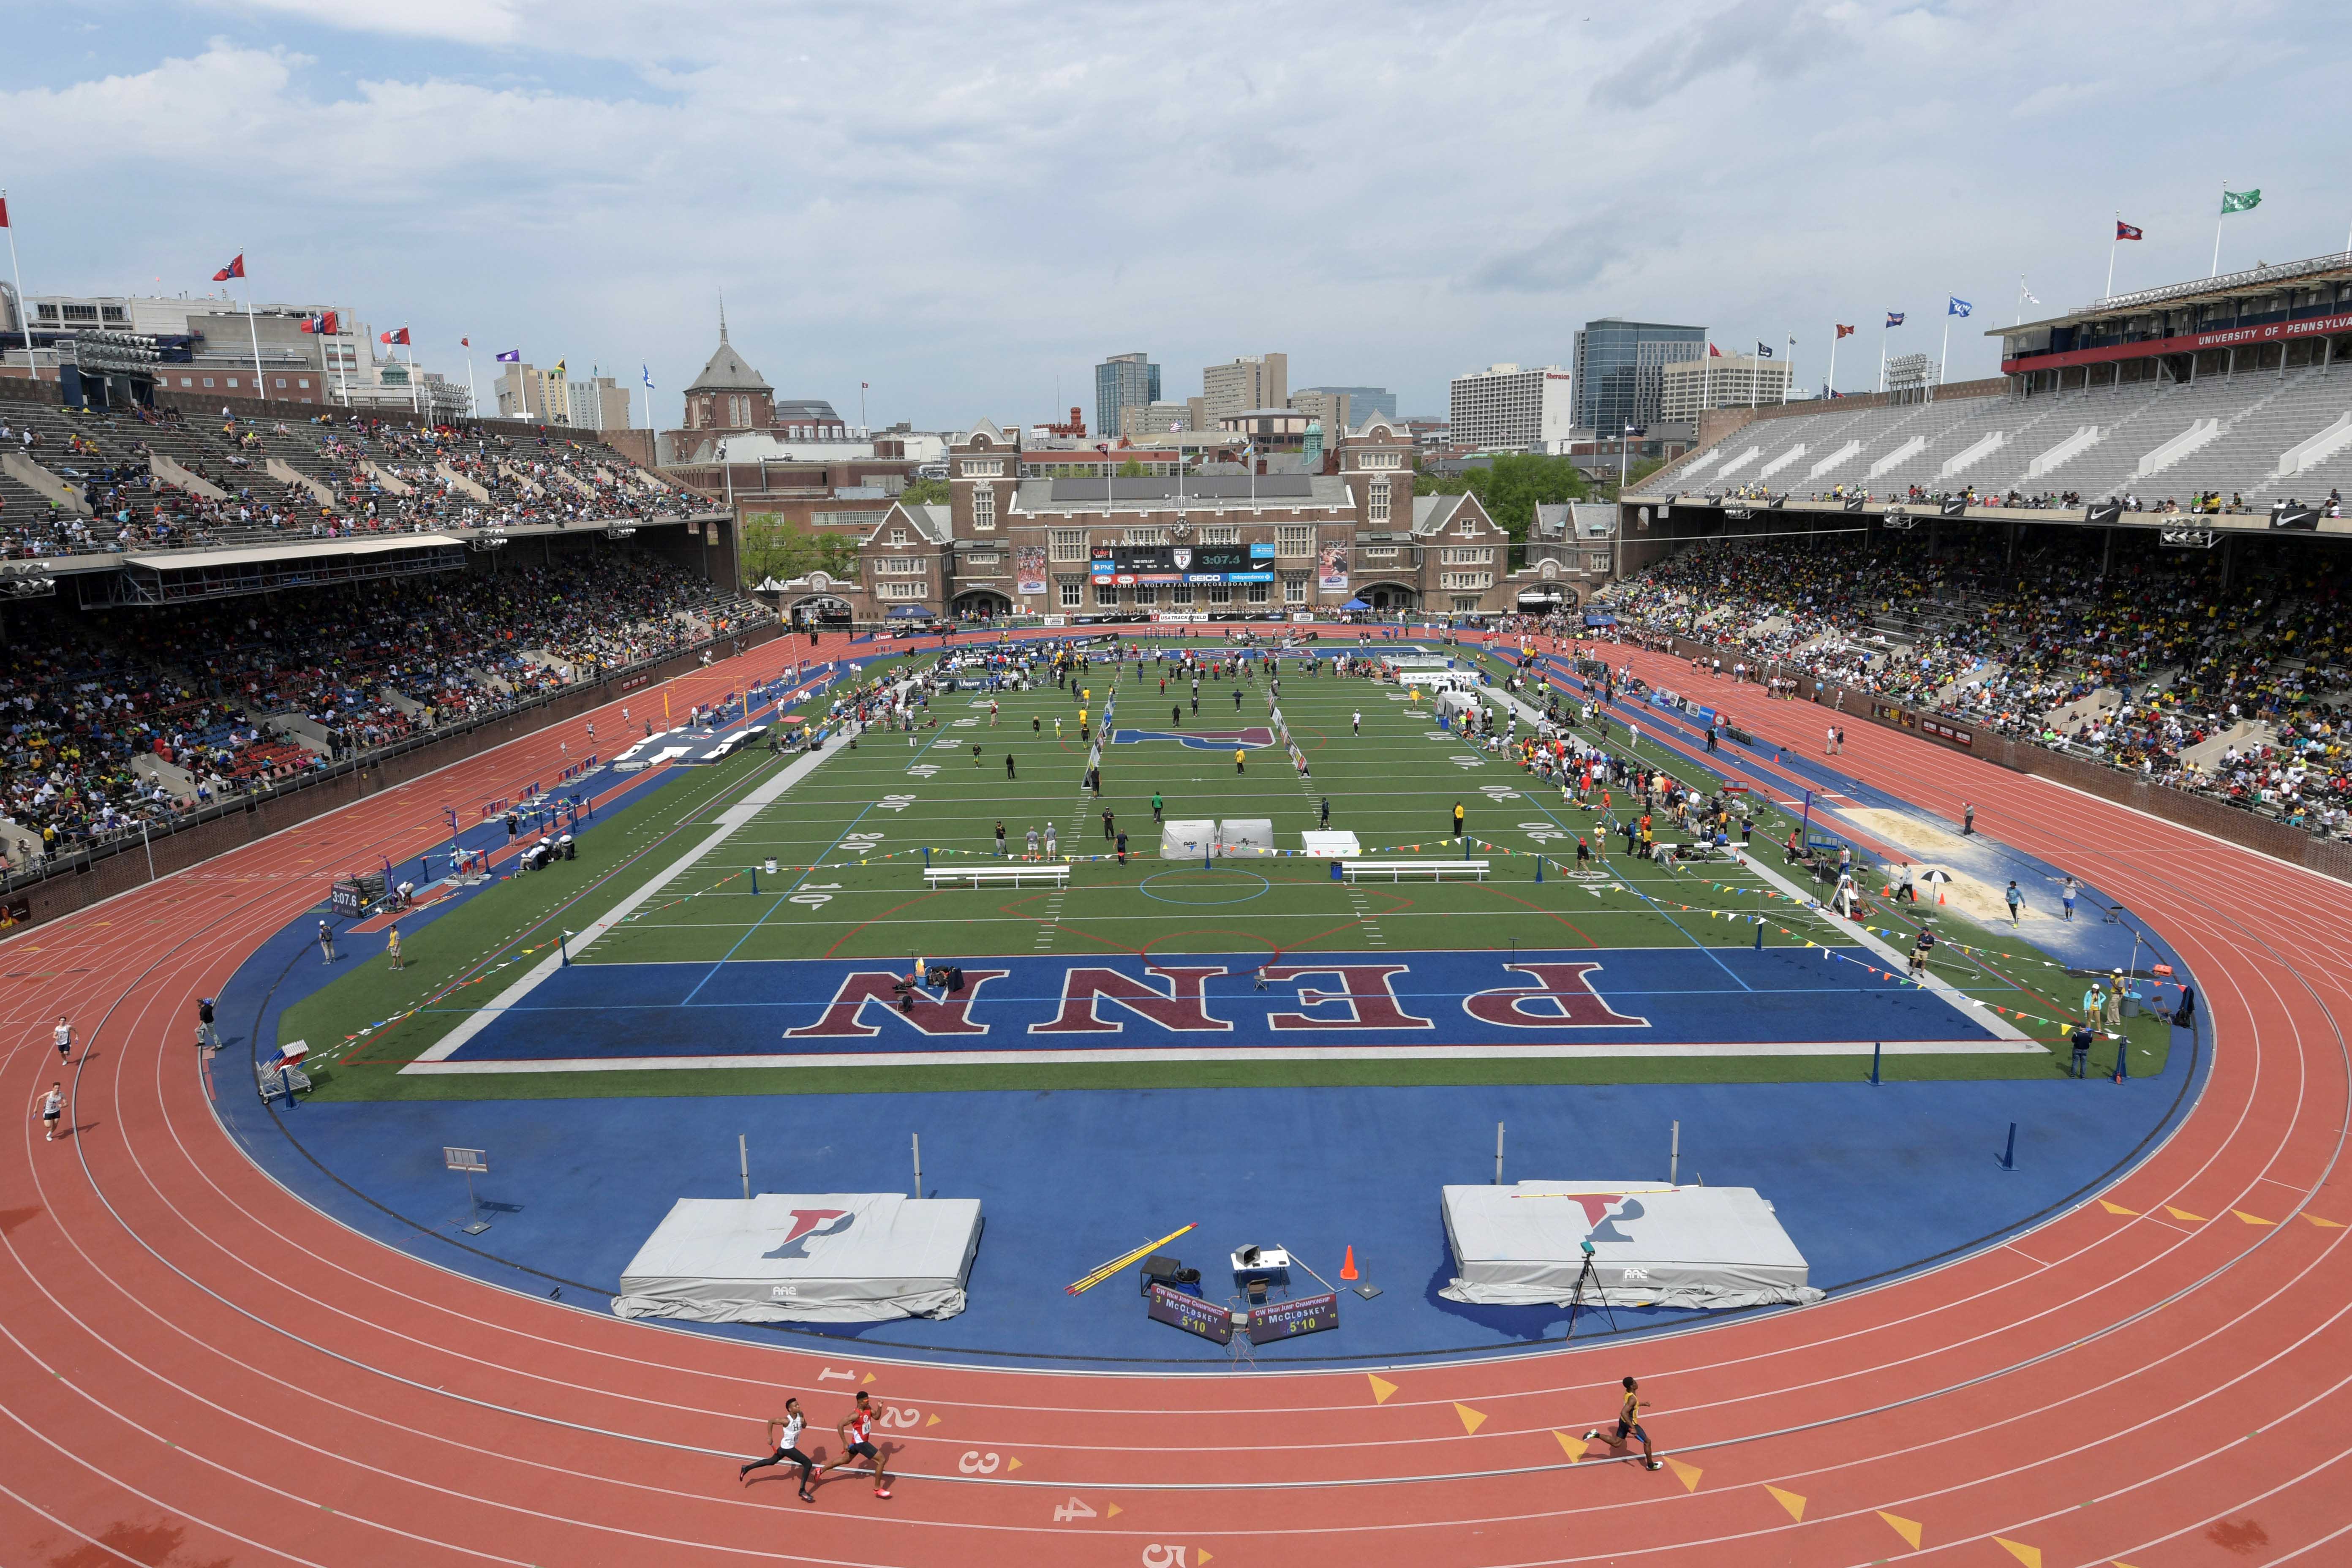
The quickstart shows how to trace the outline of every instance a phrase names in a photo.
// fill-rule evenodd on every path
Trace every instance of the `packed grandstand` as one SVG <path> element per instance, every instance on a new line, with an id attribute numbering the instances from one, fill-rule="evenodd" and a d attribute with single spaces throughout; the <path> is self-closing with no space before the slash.
<path id="1" fill-rule="evenodd" d="M 0 402 L 0 527 L 10 560 L 45 564 L 40 594 L 8 600 L 0 686 L 8 728 L 0 773 L 0 860 L 10 886 L 68 866 L 83 852 L 168 829 L 248 792 L 288 787 L 384 747 L 406 743 L 772 620 L 771 612 L 701 570 L 697 555 L 635 531 L 710 512 L 710 505 L 579 432 L 424 425 L 345 414 L 299 419 L 138 407 L 106 414 L 14 396 Z M 237 575 L 293 545 L 312 552 L 370 541 L 420 546 L 340 581 L 293 574 L 247 581 Z M 96 558 L 191 565 L 162 602 L 131 604 L 99 590 Z"/>
<path id="2" fill-rule="evenodd" d="M 1720 649 L 1726 668 L 1763 666 L 1768 679 L 1829 683 L 2120 769 L 2326 835 L 2345 834 L 2352 785 L 2343 731 L 2352 698 L 2352 638 L 2343 620 L 2341 491 L 2352 471 L 2352 258 L 2337 256 L 2105 300 L 2068 316 L 2004 330 L 2003 379 L 1960 388 L 1784 405 L 1721 433 L 1648 479 L 1622 503 L 1628 544 L 1654 540 L 1676 551 L 1612 585 L 1606 602 L 1625 623 Z"/>

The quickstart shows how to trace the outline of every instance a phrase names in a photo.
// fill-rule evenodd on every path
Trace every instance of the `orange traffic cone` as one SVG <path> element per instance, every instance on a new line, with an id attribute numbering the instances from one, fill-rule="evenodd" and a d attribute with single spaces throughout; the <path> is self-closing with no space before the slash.
<path id="1" fill-rule="evenodd" d="M 1946 904 L 1947 900 L 1943 889 L 1939 884 L 1937 899 L 1938 907 Z"/>
<path id="2" fill-rule="evenodd" d="M 1339 1277 L 1344 1280 L 1353 1280 L 1360 1278 L 1354 1258 L 1352 1245 L 1349 1245 L 1346 1250 L 1343 1265 Z"/>

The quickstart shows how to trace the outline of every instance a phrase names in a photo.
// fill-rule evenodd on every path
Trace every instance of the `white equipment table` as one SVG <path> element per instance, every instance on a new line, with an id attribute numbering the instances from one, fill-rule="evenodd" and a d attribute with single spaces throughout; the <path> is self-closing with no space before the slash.
<path id="1" fill-rule="evenodd" d="M 964 883 L 976 889 L 987 883 L 1009 883 L 1016 887 L 1033 879 L 1058 886 L 1067 885 L 1068 868 L 1067 864 L 1031 864 L 926 868 L 923 874 L 927 886 Z"/>
<path id="2" fill-rule="evenodd" d="M 1343 879 L 1352 881 L 1370 879 L 1399 881 L 1407 877 L 1426 877 L 1440 881 L 1449 876 L 1461 876 L 1485 880 L 1490 864 L 1486 858 L 1453 860 L 1345 860 L 1341 862 Z"/>

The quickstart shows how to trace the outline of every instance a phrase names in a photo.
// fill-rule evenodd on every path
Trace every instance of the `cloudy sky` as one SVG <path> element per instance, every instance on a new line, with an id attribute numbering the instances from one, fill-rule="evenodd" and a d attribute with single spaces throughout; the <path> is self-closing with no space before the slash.
<path id="1" fill-rule="evenodd" d="M 1800 381 L 1821 382 L 1832 321 L 1860 323 L 1837 363 L 1842 388 L 1873 384 L 1882 311 L 1909 312 L 1892 347 L 1937 353 L 1948 293 L 1975 304 L 1950 345 L 1954 378 L 1990 373 L 1997 354 L 1980 328 L 2014 317 L 2021 275 L 2049 313 L 2102 293 L 2116 209 L 2148 237 L 2121 248 L 2117 290 L 2205 275 L 2221 184 L 2264 194 L 2222 234 L 2222 269 L 2337 251 L 2352 231 L 2352 184 L 2328 121 L 2352 34 L 2345 11 L 2316 0 L 1950 0 L 1947 3 L 1439 4 L 764 4 L 760 0 L 10 0 L 0 11 L 0 167 L 31 292 L 197 290 L 240 247 L 264 300 L 349 304 L 374 323 L 413 325 L 421 362 L 463 374 L 457 341 L 654 376 L 664 425 L 711 346 L 722 289 L 736 343 L 783 395 L 826 397 L 854 420 L 862 380 L 871 424 L 1032 420 L 1091 397 L 1091 365 L 1109 352 L 1150 351 L 1171 396 L 1198 393 L 1202 364 L 1275 348 L 1290 353 L 1292 385 L 1386 384 L 1411 412 L 1444 409 L 1448 376 L 1494 362 L 1569 363 L 1575 327 L 1600 314 L 1705 324 L 1727 352 L 1796 336 Z"/>

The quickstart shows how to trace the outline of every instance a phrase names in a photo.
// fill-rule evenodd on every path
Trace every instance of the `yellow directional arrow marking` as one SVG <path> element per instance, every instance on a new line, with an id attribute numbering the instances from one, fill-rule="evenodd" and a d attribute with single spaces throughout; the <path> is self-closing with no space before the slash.
<path id="1" fill-rule="evenodd" d="M 862 1381 L 862 1384 L 869 1384 L 877 1381 L 877 1375 L 869 1372 L 864 1377 Z"/>
<path id="2" fill-rule="evenodd" d="M 2038 1548 L 1994 1536 L 1995 1542 L 2004 1548 L 2026 1568 L 2042 1568 L 2042 1555 Z"/>
<path id="3" fill-rule="evenodd" d="M 1580 1437 L 1574 1438 L 1555 1429 L 1552 1434 L 1559 1442 L 1570 1463 L 1577 1463 L 1586 1455 L 1588 1448 L 1586 1441 Z"/>
<path id="4" fill-rule="evenodd" d="M 1703 1471 L 1699 1468 L 1669 1457 L 1664 1458 L 1663 1462 L 1684 1484 L 1687 1491 L 1696 1491 Z"/>
<path id="5" fill-rule="evenodd" d="M 1213 1561 L 1213 1554 L 1204 1548 L 1197 1553 L 1197 1562 L 1204 1565 Z"/>
<path id="6" fill-rule="evenodd" d="M 2166 1213 L 2179 1220 L 2194 1223 L 2205 1223 L 2205 1216 L 2200 1216 L 2171 1205 L 2166 1205 Z"/>
<path id="7" fill-rule="evenodd" d="M 2231 1210 L 2232 1214 L 2242 1222 L 2251 1225 L 2263 1226 L 2274 1226 L 2275 1222 L 2254 1215 L 2240 1210 Z"/>
<path id="8" fill-rule="evenodd" d="M 2328 1228 L 2345 1228 L 2341 1223 L 2306 1213 L 2302 1216 L 2315 1226 Z"/>
<path id="9" fill-rule="evenodd" d="M 2110 1215 L 2134 1215 L 2139 1212 L 2118 1205 L 2102 1198 L 2101 1205 Z"/>
<path id="10" fill-rule="evenodd" d="M 1454 1407 L 1462 1422 L 1466 1435 L 1474 1435 L 1488 1417 L 1485 1414 L 1456 1402 Z"/>
<path id="11" fill-rule="evenodd" d="M 1397 1385 L 1373 1374 L 1367 1374 L 1370 1382 L 1373 1397 L 1376 1405 L 1384 1404 L 1397 1390 Z"/>
<path id="12" fill-rule="evenodd" d="M 926 1423 L 927 1427 L 938 1425 L 942 1419 L 940 1415 L 934 1414 L 929 1415 Z"/>
<path id="13" fill-rule="evenodd" d="M 1923 1534 L 1923 1527 L 1919 1522 L 1900 1517 L 1884 1510 L 1877 1510 L 1880 1518 L 1885 1521 L 1916 1551 L 1920 1547 Z"/>
<path id="14" fill-rule="evenodd" d="M 1121 1507 L 1114 1502 L 1108 1505 L 1106 1518 L 1115 1518 L 1122 1511 Z"/>
<path id="15" fill-rule="evenodd" d="M 1764 1488 L 1788 1512 L 1793 1521 L 1801 1521 L 1807 1499 L 1802 1496 L 1768 1485 Z"/>
<path id="16" fill-rule="evenodd" d="M 1016 1471 L 1023 1467 L 1023 1462 L 1016 1458 L 1008 1456 L 1008 1471 Z"/>

